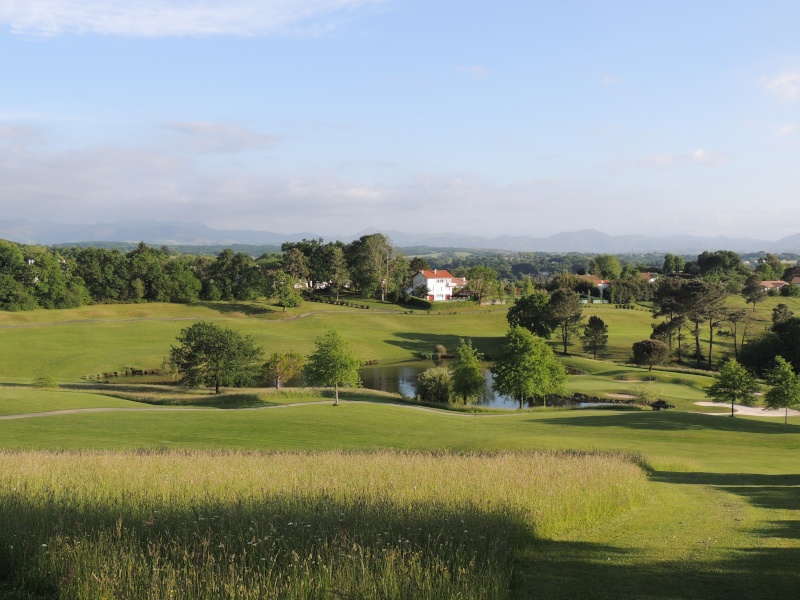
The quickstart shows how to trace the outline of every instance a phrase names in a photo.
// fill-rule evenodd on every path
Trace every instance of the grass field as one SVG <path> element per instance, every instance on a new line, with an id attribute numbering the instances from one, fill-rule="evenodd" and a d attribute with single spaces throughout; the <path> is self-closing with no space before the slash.
<path id="1" fill-rule="evenodd" d="M 408 359 L 439 342 L 453 348 L 460 337 L 470 337 L 484 353 L 496 348 L 506 328 L 504 309 L 450 315 L 357 309 L 310 304 L 284 314 L 258 303 L 116 306 L 0 315 L 0 431 L 0 599 L 134 597 L 245 597 L 252 588 L 273 597 L 337 597 L 668 598 L 793 598 L 800 583 L 800 416 L 783 420 L 705 415 L 695 404 L 711 380 L 704 372 L 647 370 L 573 355 L 563 361 L 582 375 L 570 377 L 569 390 L 600 396 L 630 395 L 637 386 L 650 385 L 677 407 L 677 411 L 540 409 L 504 414 L 469 414 L 394 403 L 397 397 L 363 390 L 350 393 L 339 408 L 313 390 L 243 390 L 220 395 L 159 386 L 74 384 L 85 374 L 128 366 L 157 367 L 179 330 L 197 319 L 209 319 L 254 335 L 268 350 L 292 347 L 306 353 L 319 330 L 337 324 L 362 357 L 388 362 Z M 621 357 L 633 342 L 649 335 L 650 313 L 591 305 L 584 313 L 600 315 L 611 327 L 609 357 Z M 636 493 L 610 505 L 590 490 L 601 488 L 605 467 L 589 467 L 596 460 L 628 465 Z M 60 379 L 63 389 L 33 389 L 26 384 L 41 374 Z M 765 325 L 778 298 L 760 303 L 756 314 Z M 422 497 L 408 496 L 407 483 L 422 479 L 428 482 Z M 546 479 L 530 479 L 533 467 L 552 468 Z M 205 520 L 216 514 L 227 524 L 214 532 Z M 313 539 L 294 525 L 299 522 L 322 534 Z M 21 544 L 4 536 L 22 536 L 35 532 Z"/>
<path id="2" fill-rule="evenodd" d="M 503 598 L 514 585 L 514 569 L 520 552 L 532 543 L 601 521 L 645 503 L 649 488 L 644 472 L 624 456 L 539 453 L 481 455 L 435 455 L 415 453 L 230 454 L 186 453 L 180 455 L 111 453 L 70 455 L 35 452 L 0 453 L 0 566 L 16 575 L 15 584 L 46 596 L 161 598 L 189 597 L 274 598 Z"/>

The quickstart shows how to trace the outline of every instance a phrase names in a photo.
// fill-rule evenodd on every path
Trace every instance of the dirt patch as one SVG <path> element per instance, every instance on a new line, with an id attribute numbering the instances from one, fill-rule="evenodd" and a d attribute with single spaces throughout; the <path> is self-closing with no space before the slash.
<path id="1" fill-rule="evenodd" d="M 637 396 L 625 393 L 605 393 L 604 395 L 609 398 L 623 400 L 631 400 L 636 398 Z"/>

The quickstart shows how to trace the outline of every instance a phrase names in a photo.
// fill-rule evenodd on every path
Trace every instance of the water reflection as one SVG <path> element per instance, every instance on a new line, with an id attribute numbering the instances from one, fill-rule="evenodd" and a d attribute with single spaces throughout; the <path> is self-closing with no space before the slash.
<path id="1" fill-rule="evenodd" d="M 368 366 L 361 369 L 361 376 L 364 387 L 384 391 L 398 393 L 410 398 L 415 397 L 418 374 L 434 366 L 444 366 L 445 362 L 434 363 L 430 361 L 415 361 L 397 364 Z M 519 407 L 518 401 L 512 398 L 500 394 L 495 391 L 493 385 L 493 377 L 487 365 L 484 369 L 484 378 L 485 384 L 483 392 L 476 403 L 484 407 L 514 409 Z M 604 405 L 604 403 L 580 403 L 567 399 L 558 400 L 558 406 L 585 406 L 589 404 L 597 404 Z M 529 407 L 534 405 L 528 403 Z"/>

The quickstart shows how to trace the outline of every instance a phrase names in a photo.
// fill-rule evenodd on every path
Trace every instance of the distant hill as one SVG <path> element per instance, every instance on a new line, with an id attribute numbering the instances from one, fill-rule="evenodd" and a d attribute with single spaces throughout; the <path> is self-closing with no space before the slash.
<path id="1" fill-rule="evenodd" d="M 367 234 L 380 232 L 389 236 L 394 244 L 401 247 L 459 248 L 519 251 L 605 253 L 633 253 L 668 252 L 691 255 L 707 250 L 713 251 L 721 249 L 744 252 L 800 253 L 800 233 L 775 241 L 746 238 L 688 236 L 684 235 L 664 236 L 623 235 L 613 236 L 592 229 L 560 233 L 541 238 L 526 236 L 502 236 L 494 238 L 460 235 L 455 233 L 419 234 L 370 228 L 352 235 L 326 236 L 328 240 L 338 239 L 347 242 Z M 153 245 L 184 246 L 224 246 L 241 245 L 278 247 L 282 242 L 323 237 L 311 232 L 284 234 L 266 231 L 214 229 L 197 222 L 142 220 L 127 220 L 114 223 L 82 224 L 62 224 L 49 221 L 34 223 L 24 220 L 0 221 L 0 238 L 28 244 L 72 244 L 93 240 L 107 242 L 146 242 Z"/>

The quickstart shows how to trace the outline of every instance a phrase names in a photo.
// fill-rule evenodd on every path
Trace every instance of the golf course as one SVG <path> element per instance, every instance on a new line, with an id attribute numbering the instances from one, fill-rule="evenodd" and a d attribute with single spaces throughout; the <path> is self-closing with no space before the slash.
<path id="1" fill-rule="evenodd" d="M 415 360 L 438 344 L 454 350 L 464 338 L 489 357 L 497 353 L 508 328 L 505 305 L 459 310 L 412 310 L 372 301 L 367 309 L 308 302 L 286 310 L 256 301 L 93 305 L 72 309 L 0 313 L 0 598 L 648 598 L 792 598 L 800 588 L 800 416 L 730 415 L 730 406 L 701 406 L 715 373 L 698 369 L 693 362 L 649 370 L 629 365 L 631 344 L 649 337 L 653 320 L 646 306 L 621 311 L 610 305 L 586 305 L 583 316 L 599 315 L 609 327 L 609 342 L 594 361 L 576 341 L 562 361 L 569 370 L 567 390 L 610 403 L 605 408 L 498 410 L 423 405 L 395 394 L 362 388 L 343 390 L 335 407 L 329 390 L 313 388 L 225 388 L 221 394 L 110 374 L 160 369 L 182 329 L 204 320 L 250 335 L 266 352 L 295 350 L 307 356 L 321 332 L 336 327 L 360 359 L 383 365 Z M 755 309 L 753 331 L 764 330 L 779 299 L 800 313 L 800 299 L 767 298 Z M 675 407 L 661 411 L 619 401 L 637 398 L 644 389 Z M 730 338 L 718 333 L 713 347 L 717 358 L 732 350 Z"/>

